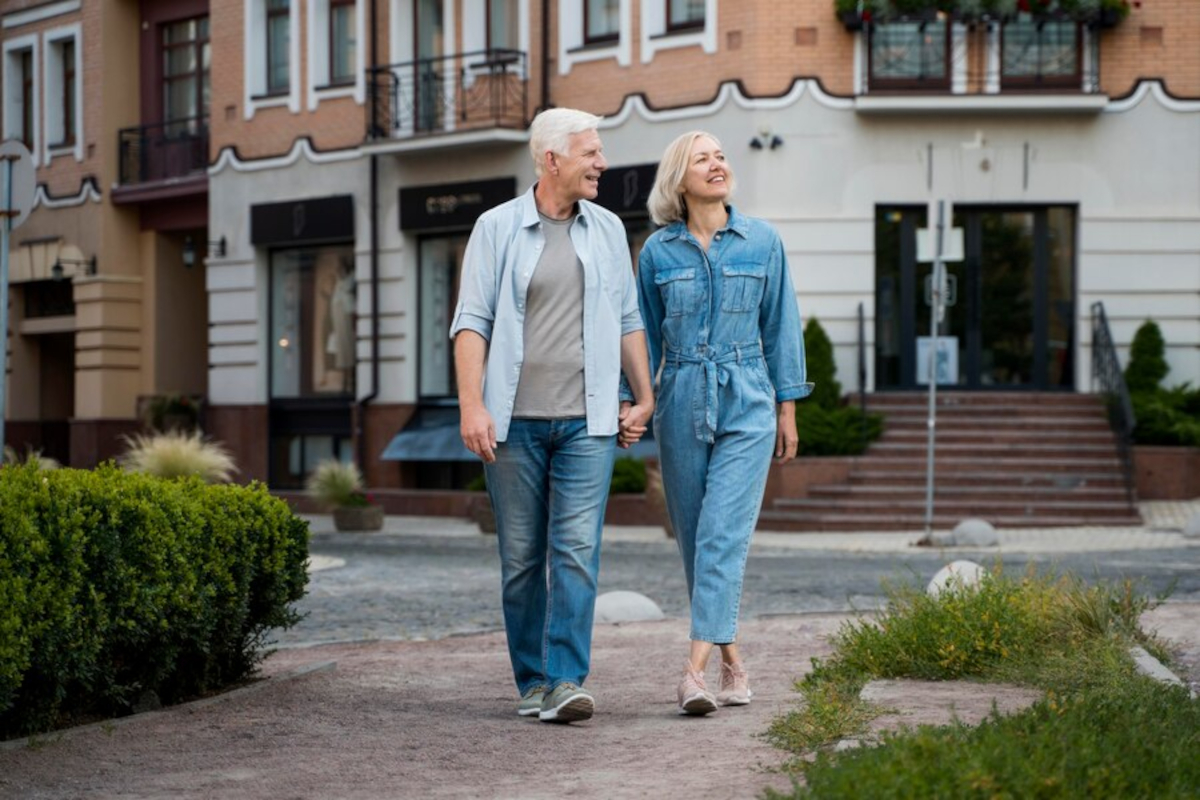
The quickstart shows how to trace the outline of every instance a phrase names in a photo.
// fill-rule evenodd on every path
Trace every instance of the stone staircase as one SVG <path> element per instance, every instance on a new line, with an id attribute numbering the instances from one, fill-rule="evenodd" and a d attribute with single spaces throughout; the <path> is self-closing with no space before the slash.
<path id="1" fill-rule="evenodd" d="M 940 392 L 938 396 L 933 528 L 947 530 L 969 516 L 983 519 L 998 527 L 1047 527 L 1083 525 L 1140 525 L 1137 507 L 1129 502 L 1116 443 L 1099 396 L 1081 394 Z M 805 497 L 775 499 L 760 515 L 759 528 L 766 530 L 805 531 L 924 531 L 928 395 L 924 393 L 881 393 L 868 396 L 868 411 L 885 415 L 884 434 L 855 460 L 844 483 L 809 486 Z"/>

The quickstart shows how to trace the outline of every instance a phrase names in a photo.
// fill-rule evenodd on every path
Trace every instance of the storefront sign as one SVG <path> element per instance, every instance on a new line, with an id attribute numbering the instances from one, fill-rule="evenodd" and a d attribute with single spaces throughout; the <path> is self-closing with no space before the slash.
<path id="1" fill-rule="evenodd" d="M 503 178 L 484 181 L 403 188 L 399 190 L 400 216 L 400 230 L 405 231 L 427 231 L 441 229 L 471 227 L 482 212 L 516 197 L 516 178 Z"/>
<path id="2" fill-rule="evenodd" d="M 656 175 L 657 163 L 651 163 L 622 167 L 611 167 L 600 176 L 598 196 L 594 202 L 622 217 L 643 216 L 648 214 L 646 205 Z"/>
<path id="3" fill-rule="evenodd" d="M 251 206 L 251 241 L 253 245 L 279 245 L 351 240 L 355 239 L 353 195 L 342 195 L 329 197 L 257 205 Z"/>

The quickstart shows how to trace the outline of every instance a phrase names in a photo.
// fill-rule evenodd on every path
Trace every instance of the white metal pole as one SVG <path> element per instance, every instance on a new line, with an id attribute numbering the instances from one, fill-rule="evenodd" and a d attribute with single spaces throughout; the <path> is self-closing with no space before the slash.
<path id="1" fill-rule="evenodd" d="M 929 393 L 927 426 L 928 431 L 926 490 L 925 536 L 930 536 L 932 532 L 934 501 L 934 466 L 936 415 L 937 365 L 939 352 L 938 339 L 939 326 L 944 313 L 944 286 L 945 282 L 943 256 L 945 200 L 938 200 L 933 271 L 931 282 L 931 307 L 930 344 L 928 352 L 928 371 Z"/>

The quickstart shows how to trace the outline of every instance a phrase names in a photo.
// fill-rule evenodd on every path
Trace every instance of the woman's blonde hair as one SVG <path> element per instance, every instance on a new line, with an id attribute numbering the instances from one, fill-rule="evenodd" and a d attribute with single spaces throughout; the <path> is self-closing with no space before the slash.
<path id="1" fill-rule="evenodd" d="M 697 138 L 706 137 L 712 139 L 720 150 L 720 141 L 711 133 L 696 130 L 680 135 L 668 145 L 658 167 L 655 181 L 650 193 L 647 205 L 652 221 L 659 226 L 686 219 L 687 212 L 682 193 L 683 181 L 689 166 L 691 150 Z M 735 184 L 732 168 L 727 164 L 729 196 L 733 193 Z"/>

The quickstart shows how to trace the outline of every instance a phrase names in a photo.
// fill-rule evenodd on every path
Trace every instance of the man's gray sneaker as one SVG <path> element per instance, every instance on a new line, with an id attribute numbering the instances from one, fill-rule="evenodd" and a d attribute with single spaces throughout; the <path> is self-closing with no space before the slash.
<path id="1" fill-rule="evenodd" d="M 566 723 L 590 719 L 594 712 L 594 699 L 588 691 L 572 683 L 566 682 L 559 685 L 543 697 L 539 718 L 543 722 Z"/>
<path id="2" fill-rule="evenodd" d="M 538 715 L 541 711 L 543 699 L 545 691 L 545 687 L 541 685 L 536 685 L 527 690 L 522 696 L 517 711 L 518 715 L 523 717 Z"/>

